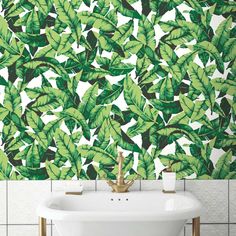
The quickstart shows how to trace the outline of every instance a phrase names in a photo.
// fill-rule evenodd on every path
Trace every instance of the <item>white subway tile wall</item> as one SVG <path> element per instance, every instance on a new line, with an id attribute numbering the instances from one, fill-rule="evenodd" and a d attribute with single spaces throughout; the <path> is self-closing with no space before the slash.
<path id="1" fill-rule="evenodd" d="M 192 192 L 202 203 L 204 207 L 203 210 L 203 214 L 201 218 L 201 222 L 204 223 L 228 223 L 229 217 L 229 212 L 228 205 L 229 201 L 228 190 L 228 181 L 222 180 L 216 180 L 212 181 L 208 180 L 186 180 L 185 183 L 186 190 Z"/>
<path id="2" fill-rule="evenodd" d="M 228 224 L 206 224 L 208 225 L 203 224 L 202 226 L 201 224 L 201 236 L 228 236 Z M 185 225 L 185 236 L 192 236 L 192 227 L 191 225 L 187 225 L 186 227 Z"/>
<path id="3" fill-rule="evenodd" d="M 5 225 L 0 225 L 0 235 L 3 236 L 7 236 L 7 226 Z"/>
<path id="4" fill-rule="evenodd" d="M 51 191 L 51 181 L 8 181 L 8 224 L 38 224 L 38 218 L 36 215 L 36 210 L 38 203 L 48 197 Z"/>
<path id="5" fill-rule="evenodd" d="M 52 227 L 52 236 L 60 236 L 56 229 L 56 226 L 54 224 Z"/>
<path id="6" fill-rule="evenodd" d="M 60 181 L 52 181 L 52 191 L 54 192 L 69 191 L 77 191 L 79 185 L 81 184 L 83 187 L 84 191 L 94 191 L 95 189 L 96 182 L 95 180 L 91 180 L 83 181 L 85 180 L 73 181 L 62 181 L 58 180 Z"/>
<path id="7" fill-rule="evenodd" d="M 230 180 L 229 185 L 230 199 L 229 197 L 230 201 L 230 222 L 232 223 L 236 223 L 236 180 Z M 235 235 L 236 236 L 236 232 Z"/>
<path id="8" fill-rule="evenodd" d="M 7 223 L 6 218 L 6 181 L 0 181 L 0 226 L 1 224 L 5 224 Z"/>
<path id="9" fill-rule="evenodd" d="M 231 226 L 230 224 L 230 236 L 236 236 L 236 224 L 232 224 Z"/>
<path id="10" fill-rule="evenodd" d="M 38 236 L 39 234 L 38 226 L 36 225 L 9 225 L 8 228 L 8 236 Z M 51 231 L 51 226 L 47 226 L 47 236 L 52 236 Z"/>
<path id="11" fill-rule="evenodd" d="M 64 192 L 68 190 L 76 191 L 77 186 L 81 183 L 84 187 L 84 191 L 111 191 L 104 180 L 94 181 L 89 180 L 87 181 L 0 181 L 0 236 L 38 236 L 38 218 L 36 215 L 36 208 L 40 201 L 47 197 L 51 192 L 55 193 L 59 191 Z M 213 180 L 206 180 L 202 181 L 196 180 L 186 180 L 184 181 L 177 181 L 177 191 L 189 191 L 196 195 L 203 204 L 205 209 L 204 213 L 201 219 L 201 236 L 236 236 L 236 200 L 236 180 Z M 160 190 L 162 189 L 162 185 L 161 181 L 143 181 L 136 180 L 130 191 Z M 51 221 L 48 221 L 48 236 L 59 236 L 54 225 L 50 225 Z M 191 236 L 191 224 L 187 224 L 179 236 Z"/>
<path id="12" fill-rule="evenodd" d="M 141 190 L 144 191 L 158 190 L 162 190 L 162 181 L 160 180 L 142 180 L 141 183 Z M 184 191 L 184 180 L 179 180 L 177 181 L 176 182 L 176 191 Z"/>

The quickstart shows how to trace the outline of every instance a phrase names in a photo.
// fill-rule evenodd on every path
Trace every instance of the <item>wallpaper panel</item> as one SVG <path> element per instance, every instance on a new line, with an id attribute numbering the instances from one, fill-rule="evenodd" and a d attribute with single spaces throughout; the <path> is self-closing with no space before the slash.
<path id="1" fill-rule="evenodd" d="M 236 178 L 236 125 L 235 121 L 236 105 L 236 34 L 235 19 L 236 3 L 232 1 L 210 0 L 206 1 L 188 0 L 70 0 L 2 0 L 0 18 L 0 133 L 1 137 L 0 150 L 0 179 L 28 179 L 32 180 L 55 179 L 88 179 L 105 178 L 114 179 L 117 172 L 116 162 L 117 150 L 122 150 L 126 156 L 124 168 L 127 179 L 139 176 L 144 179 L 152 179 L 161 178 L 161 172 L 165 166 L 171 166 L 178 178 L 221 179 Z"/>

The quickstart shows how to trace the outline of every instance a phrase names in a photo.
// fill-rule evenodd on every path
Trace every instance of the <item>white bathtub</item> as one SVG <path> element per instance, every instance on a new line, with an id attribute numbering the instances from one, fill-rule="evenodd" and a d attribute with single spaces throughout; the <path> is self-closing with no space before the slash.
<path id="1" fill-rule="evenodd" d="M 86 192 L 79 196 L 65 195 L 53 196 L 39 206 L 37 212 L 40 217 L 53 220 L 57 229 L 61 236 L 138 236 L 178 236 L 182 229 L 187 219 L 195 218 L 200 216 L 202 206 L 198 200 L 191 194 L 187 192 L 179 192 L 175 194 L 164 194 L 159 191 L 144 191 L 140 192 L 132 192 L 119 194 L 106 192 Z"/>

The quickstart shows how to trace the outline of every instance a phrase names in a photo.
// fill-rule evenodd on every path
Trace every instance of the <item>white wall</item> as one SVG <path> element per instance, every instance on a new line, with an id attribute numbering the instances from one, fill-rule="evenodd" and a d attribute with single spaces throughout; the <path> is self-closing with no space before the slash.
<path id="1" fill-rule="evenodd" d="M 38 203 L 53 192 L 69 190 L 70 188 L 75 190 L 79 183 L 80 182 L 84 185 L 85 191 L 93 191 L 110 190 L 105 181 L 6 181 L 0 181 L 0 236 L 38 236 L 38 218 L 35 211 Z M 190 191 L 197 196 L 204 206 L 204 212 L 201 218 L 201 236 L 236 236 L 236 180 L 183 180 L 177 182 L 177 190 L 179 191 L 183 190 Z M 134 185 L 132 186 L 131 191 L 150 190 L 161 190 L 161 181 L 136 181 Z M 50 220 L 48 222 L 48 236 L 59 236 Z M 181 236 L 191 236 L 191 221 L 188 222 Z"/>

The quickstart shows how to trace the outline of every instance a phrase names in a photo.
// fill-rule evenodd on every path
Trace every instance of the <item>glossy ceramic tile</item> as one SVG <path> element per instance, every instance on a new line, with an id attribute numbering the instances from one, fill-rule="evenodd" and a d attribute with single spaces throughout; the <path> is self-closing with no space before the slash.
<path id="1" fill-rule="evenodd" d="M 226 224 L 203 224 L 205 225 L 201 225 L 201 236 L 228 236 L 228 225 Z M 192 236 L 192 227 L 191 225 L 187 225 L 186 227 L 185 236 Z"/>
<path id="2" fill-rule="evenodd" d="M 6 181 L 0 181 L 0 224 L 6 224 Z"/>
<path id="3" fill-rule="evenodd" d="M 163 189 L 162 180 L 142 180 L 141 183 L 141 190 L 144 191 L 158 190 L 162 190 Z M 180 181 L 176 181 L 176 191 L 183 191 L 184 189 L 184 180 L 178 180 Z"/>
<path id="4" fill-rule="evenodd" d="M 70 181 L 60 181 L 55 180 L 57 181 L 52 181 L 52 191 L 55 192 L 59 192 L 74 191 L 78 191 L 80 184 L 84 186 L 83 187 L 84 191 L 95 191 L 95 180 L 81 181 L 82 180 L 76 181 L 78 180 Z"/>
<path id="5" fill-rule="evenodd" d="M 52 236 L 60 236 L 59 233 L 58 233 L 55 225 L 53 225 L 52 228 Z"/>
<path id="6" fill-rule="evenodd" d="M 185 236 L 184 233 L 184 228 L 179 235 L 180 236 Z"/>
<path id="7" fill-rule="evenodd" d="M 9 224 L 38 224 L 38 218 L 36 214 L 36 209 L 39 203 L 49 196 L 51 192 L 51 181 L 8 181 L 8 220 Z"/>
<path id="8" fill-rule="evenodd" d="M 236 224 L 232 225 L 230 225 L 230 235 L 228 236 L 236 236 Z"/>
<path id="9" fill-rule="evenodd" d="M 201 217 L 201 222 L 204 223 L 227 223 L 228 221 L 228 181 L 220 180 L 187 180 L 186 183 L 186 190 L 191 192 L 202 202 L 203 206 L 203 213 Z"/>
<path id="10" fill-rule="evenodd" d="M 5 225 L 0 225 L 0 236 L 7 236 L 7 231 L 6 230 L 7 226 Z"/>
<path id="11" fill-rule="evenodd" d="M 230 222 L 232 223 L 236 223 L 236 180 L 230 180 L 229 184 L 230 192 Z"/>
<path id="12" fill-rule="evenodd" d="M 38 236 L 39 234 L 39 229 L 37 225 L 9 225 L 8 228 L 8 236 Z M 47 236 L 51 236 L 51 226 L 47 226 Z"/>

